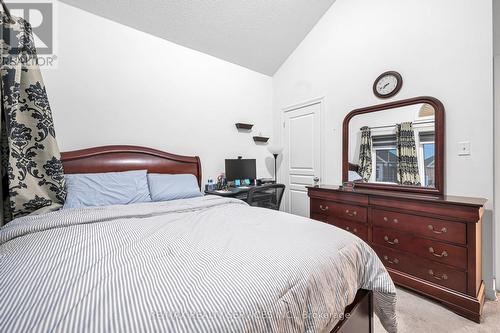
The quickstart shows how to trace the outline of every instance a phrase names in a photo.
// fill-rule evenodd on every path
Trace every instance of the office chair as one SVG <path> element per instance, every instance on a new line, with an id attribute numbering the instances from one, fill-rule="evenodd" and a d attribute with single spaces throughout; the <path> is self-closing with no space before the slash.
<path id="1" fill-rule="evenodd" d="M 247 197 L 247 203 L 252 206 L 267 208 L 277 210 L 279 210 L 285 188 L 285 184 L 268 184 L 270 185 L 257 186 L 249 190 Z"/>

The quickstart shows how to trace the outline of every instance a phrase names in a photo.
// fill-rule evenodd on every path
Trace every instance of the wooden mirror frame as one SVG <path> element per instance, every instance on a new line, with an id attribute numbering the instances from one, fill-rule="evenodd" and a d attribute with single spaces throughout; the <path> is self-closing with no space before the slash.
<path id="1" fill-rule="evenodd" d="M 444 191 L 444 128 L 444 106 L 439 100 L 433 97 L 424 96 L 398 101 L 362 108 L 351 111 L 345 118 L 343 124 L 342 159 L 342 179 L 343 183 L 348 182 L 348 172 L 350 168 L 350 164 L 348 159 L 349 151 L 349 123 L 352 118 L 359 115 L 412 105 L 425 103 L 434 107 L 435 115 L 435 187 L 431 188 L 401 185 L 384 184 L 374 183 L 366 183 L 356 182 L 355 188 L 362 188 L 382 190 L 400 191 L 439 195 L 443 195 Z"/>

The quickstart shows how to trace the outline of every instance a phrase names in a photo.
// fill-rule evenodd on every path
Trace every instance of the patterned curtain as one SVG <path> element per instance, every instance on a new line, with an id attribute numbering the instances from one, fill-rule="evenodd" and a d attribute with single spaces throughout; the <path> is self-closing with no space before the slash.
<path id="1" fill-rule="evenodd" d="M 361 128 L 361 139 L 359 155 L 359 173 L 362 178 L 365 182 L 368 182 L 371 176 L 372 172 L 372 143 L 371 132 L 370 128 L 365 126 Z"/>
<path id="2" fill-rule="evenodd" d="M 416 150 L 415 135 L 411 122 L 405 122 L 397 125 L 396 133 L 398 161 L 397 172 L 397 179 L 399 184 L 404 185 L 410 185 L 419 186 L 421 185 L 419 172 L 417 152 Z"/>
<path id="3" fill-rule="evenodd" d="M 13 17 L 11 22 L 3 12 L 1 16 L 0 46 L 2 63 L 0 68 L 1 86 L 1 150 L 3 213 L 5 223 L 15 218 L 33 213 L 42 213 L 60 208 L 64 201 L 66 195 L 63 170 L 58 146 L 56 141 L 54 128 L 50 106 L 37 62 L 37 58 L 31 26 L 24 19 Z"/>

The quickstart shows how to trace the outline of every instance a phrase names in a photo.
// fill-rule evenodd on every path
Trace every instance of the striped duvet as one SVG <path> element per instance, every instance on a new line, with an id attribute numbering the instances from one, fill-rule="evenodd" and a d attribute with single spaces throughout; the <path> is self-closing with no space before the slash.
<path id="1" fill-rule="evenodd" d="M 329 332 L 341 317 L 344 308 L 352 302 L 358 288 L 374 290 L 375 310 L 388 332 L 396 332 L 395 305 L 395 288 L 385 269 L 370 247 L 358 238 L 333 226 L 280 212 L 251 207 L 238 200 L 210 196 L 168 202 L 67 210 L 17 219 L 0 229 L 0 332 Z"/>

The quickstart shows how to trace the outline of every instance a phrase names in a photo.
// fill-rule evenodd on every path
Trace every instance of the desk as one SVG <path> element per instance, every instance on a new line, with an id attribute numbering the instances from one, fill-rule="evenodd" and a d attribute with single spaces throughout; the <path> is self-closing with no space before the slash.
<path id="1" fill-rule="evenodd" d="M 234 198 L 247 202 L 251 206 L 279 210 L 285 188 L 284 184 L 269 185 L 268 185 L 231 188 L 226 191 L 205 191 L 206 194 Z"/>
<path id="2" fill-rule="evenodd" d="M 210 195 L 215 195 L 223 197 L 227 197 L 239 199 L 245 201 L 247 201 L 248 192 L 253 188 L 258 187 L 260 186 L 251 186 L 232 187 L 228 189 L 230 190 L 224 191 L 215 190 L 213 191 L 205 191 L 205 194 Z M 267 197 L 269 195 L 262 194 L 257 197 L 262 197 L 266 196 Z"/>
<path id="3" fill-rule="evenodd" d="M 221 191 L 217 190 L 213 191 L 205 191 L 205 194 L 210 195 L 215 195 L 223 197 L 229 197 L 239 199 L 245 201 L 247 200 L 247 195 L 251 188 L 256 187 L 254 186 L 246 186 L 242 187 L 235 187 L 231 188 L 227 191 Z"/>

